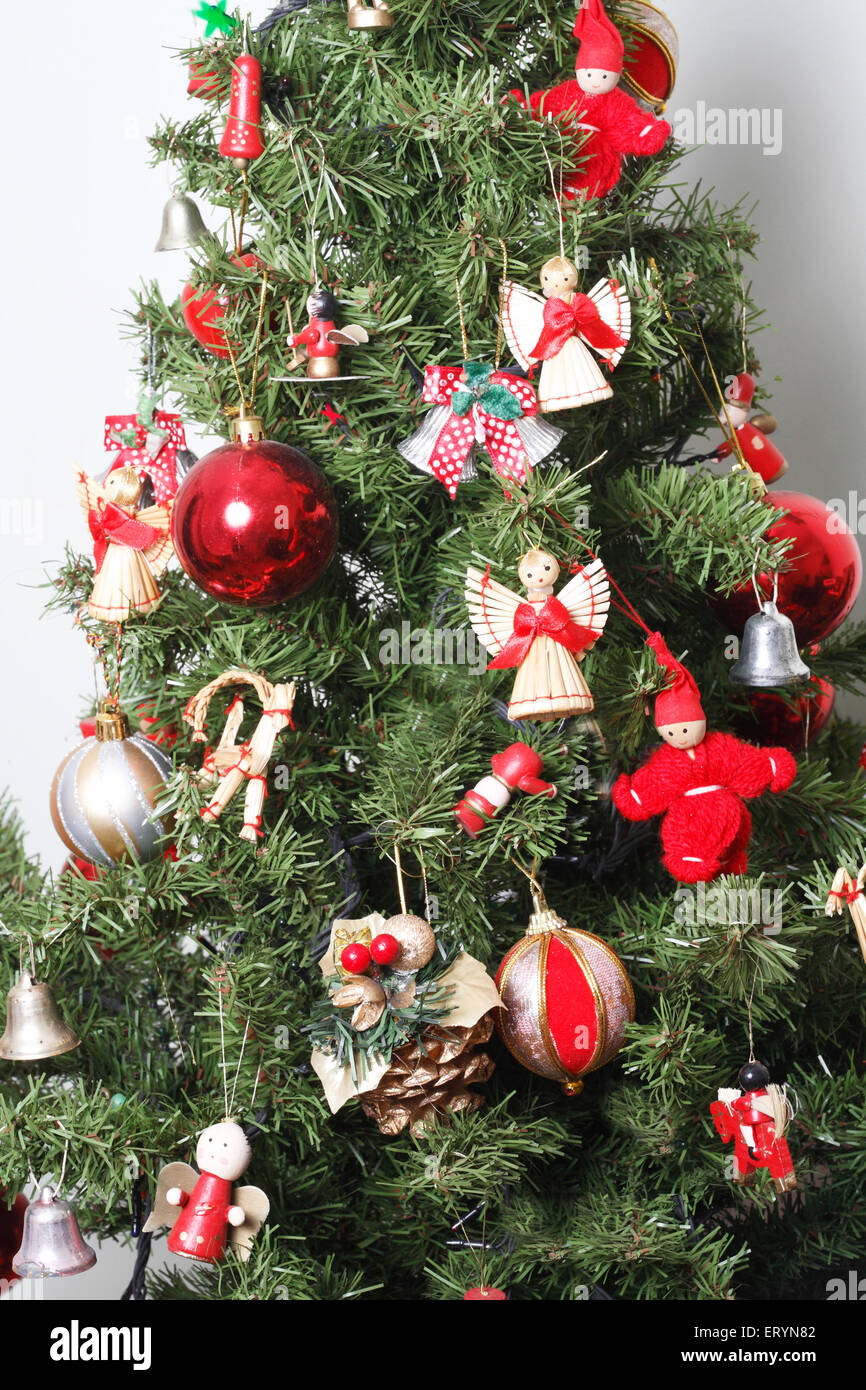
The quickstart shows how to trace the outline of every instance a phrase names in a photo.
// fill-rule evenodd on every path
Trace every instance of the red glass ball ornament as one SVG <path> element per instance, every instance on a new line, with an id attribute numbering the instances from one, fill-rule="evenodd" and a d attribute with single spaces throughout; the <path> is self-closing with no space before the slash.
<path id="1" fill-rule="evenodd" d="M 463 1301 L 507 1301 L 507 1296 L 505 1292 L 493 1286 L 472 1287 L 463 1295 Z"/>
<path id="2" fill-rule="evenodd" d="M 863 748 L 862 748 L 858 764 L 859 770 L 866 772 L 866 744 L 864 744 Z"/>
<path id="3" fill-rule="evenodd" d="M 737 733 L 751 742 L 773 747 L 783 747 L 794 753 L 801 751 L 815 739 L 829 721 L 835 704 L 836 691 L 830 682 L 813 675 L 807 685 L 808 694 L 802 694 L 790 705 L 779 694 L 768 691 L 746 691 L 734 717 L 734 725 Z"/>
<path id="4" fill-rule="evenodd" d="M 7 1207 L 7 1193 L 5 1189 L 0 1189 L 0 1279 L 8 1282 L 17 1278 L 12 1269 L 12 1260 L 22 1244 L 24 1216 L 28 1206 L 27 1199 L 22 1195 L 17 1196 L 11 1206 Z"/>
<path id="5" fill-rule="evenodd" d="M 770 540 L 792 539 L 794 543 L 786 558 L 792 567 L 779 575 L 778 608 L 793 622 L 800 646 L 822 640 L 837 628 L 849 614 L 860 591 L 863 567 L 858 543 L 844 520 L 821 500 L 796 492 L 768 492 L 764 499 L 769 506 L 789 512 L 770 527 L 766 534 Z M 716 596 L 710 600 L 712 609 L 731 633 L 741 634 L 746 622 L 756 611 L 755 593 L 750 581 L 726 597 Z M 765 598 L 773 598 L 773 577 L 765 572 L 756 579 Z"/>
<path id="6" fill-rule="evenodd" d="M 207 351 L 220 358 L 228 359 L 230 355 L 226 343 L 223 321 L 230 299 L 228 292 L 217 288 L 207 288 L 187 282 L 181 293 L 181 310 L 184 323 L 192 335 Z M 259 264 L 259 259 L 252 251 L 239 256 L 232 256 L 232 261 L 240 267 L 252 270 Z"/>
<path id="7" fill-rule="evenodd" d="M 394 936 L 388 933 L 381 933 L 371 940 L 370 951 L 373 960 L 380 965 L 390 965 L 399 955 L 401 948 L 400 944 Z"/>
<path id="8" fill-rule="evenodd" d="M 351 974 L 362 974 L 371 966 L 371 954 L 369 949 L 361 943 L 351 943 L 342 949 L 340 958 L 341 964 L 344 970 Z"/>
<path id="9" fill-rule="evenodd" d="M 339 531 L 334 497 L 322 473 L 305 453 L 287 444 L 261 439 L 225 444 L 200 459 L 183 479 L 176 495 L 172 521 L 173 545 L 184 571 L 205 592 L 221 601 L 251 608 L 263 608 L 295 598 L 311 586 L 322 574 L 333 557 Z"/>

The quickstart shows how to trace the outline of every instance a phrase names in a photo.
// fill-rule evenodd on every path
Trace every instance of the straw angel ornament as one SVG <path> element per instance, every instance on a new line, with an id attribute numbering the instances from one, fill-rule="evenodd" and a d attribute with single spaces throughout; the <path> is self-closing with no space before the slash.
<path id="1" fill-rule="evenodd" d="M 544 550 L 532 550 L 521 558 L 517 574 L 526 592 L 526 600 L 472 566 L 467 571 L 465 594 L 473 629 L 482 645 L 494 656 L 487 669 L 518 669 L 508 709 L 510 720 L 555 721 L 591 711 L 595 703 L 578 665 L 603 633 L 609 610 L 609 579 L 600 559 L 579 570 L 556 596 L 552 592 L 561 572 L 557 560 Z"/>
<path id="2" fill-rule="evenodd" d="M 172 503 L 150 506 L 150 479 L 143 480 L 132 466 L 121 466 L 111 470 L 101 486 L 83 472 L 78 472 L 76 481 L 79 501 L 94 542 L 95 578 L 87 609 L 91 616 L 106 622 L 123 622 L 133 613 L 148 613 L 160 603 L 162 596 L 157 583 L 174 552 L 170 535 Z"/>
<path id="3" fill-rule="evenodd" d="M 623 286 L 613 279 L 601 279 L 587 295 L 578 291 L 578 270 L 573 263 L 562 255 L 550 258 L 540 269 L 541 296 L 507 279 L 502 286 L 502 324 L 508 344 L 517 361 L 527 370 L 542 362 L 537 401 L 543 414 L 583 406 L 612 397 L 613 390 L 592 353 L 596 354 L 612 372 L 623 356 L 631 334 L 631 304 Z"/>

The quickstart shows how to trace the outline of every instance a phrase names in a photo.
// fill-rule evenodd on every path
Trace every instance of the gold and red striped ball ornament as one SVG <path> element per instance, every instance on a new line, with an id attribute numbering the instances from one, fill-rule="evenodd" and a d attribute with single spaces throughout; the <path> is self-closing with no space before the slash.
<path id="1" fill-rule="evenodd" d="M 634 1019 L 635 1003 L 631 982 L 619 956 L 607 943 L 590 933 L 572 927 L 549 908 L 541 892 L 533 885 L 534 908 L 524 937 L 507 953 L 495 977 L 503 1007 L 497 1012 L 496 1028 L 509 1051 L 528 1070 L 547 1079 L 560 1081 L 566 1094 L 577 1095 L 583 1088 L 582 1078 L 612 1060 L 624 1044 L 626 1026 Z"/>
<path id="2" fill-rule="evenodd" d="M 172 820 L 156 814 L 155 806 L 172 772 L 172 762 L 154 741 L 141 733 L 131 734 L 127 716 L 109 700 L 102 702 L 95 721 L 95 733 L 66 756 L 55 775 L 50 794 L 50 808 L 54 826 L 66 846 L 80 859 L 102 868 L 114 868 L 124 861 L 146 862 L 165 850 Z"/>

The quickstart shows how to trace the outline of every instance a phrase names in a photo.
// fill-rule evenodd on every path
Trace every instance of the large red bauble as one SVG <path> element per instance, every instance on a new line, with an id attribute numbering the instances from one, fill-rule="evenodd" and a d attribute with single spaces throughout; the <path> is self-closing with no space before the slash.
<path id="1" fill-rule="evenodd" d="M 862 582 L 862 561 L 857 541 L 841 517 L 820 500 L 802 494 L 784 491 L 767 493 L 764 500 L 771 506 L 789 512 L 770 527 L 766 534 L 770 540 L 793 539 L 794 543 L 785 560 L 793 567 L 779 574 L 778 608 L 793 622 L 800 646 L 822 640 L 838 627 L 849 614 L 857 598 Z M 741 634 L 747 619 L 755 613 L 757 605 L 753 585 L 749 582 L 725 598 L 718 596 L 711 599 L 711 608 L 732 633 Z M 767 600 L 773 597 L 773 577 L 765 573 L 758 577 L 759 586 Z"/>
<path id="2" fill-rule="evenodd" d="M 526 936 L 507 953 L 495 978 L 504 1007 L 497 1012 L 497 1029 L 509 1050 L 524 1067 L 541 1076 L 562 1082 L 567 1093 L 574 1094 L 581 1088 L 580 1078 L 609 1062 L 623 1046 L 626 1025 L 634 1018 L 634 995 L 626 970 L 616 953 L 598 937 L 567 926 L 563 920 L 546 910 L 534 913 Z"/>
<path id="3" fill-rule="evenodd" d="M 737 733 L 750 741 L 773 747 L 783 747 L 792 752 L 801 751 L 814 740 L 830 719 L 835 703 L 836 691 L 829 681 L 813 676 L 808 683 L 809 695 L 802 694 L 790 705 L 778 694 L 767 691 L 751 691 L 744 695 L 745 705 L 734 715 L 734 723 Z"/>
<path id="4" fill-rule="evenodd" d="M 338 528 L 336 505 L 327 480 L 308 456 L 296 448 L 269 439 L 223 445 L 200 459 L 183 479 L 175 497 L 172 524 L 173 544 L 183 569 L 200 588 L 220 601 L 260 609 L 294 598 L 310 587 L 328 567 L 336 547 Z"/>
<path id="5" fill-rule="evenodd" d="M 10 1209 L 6 1204 L 7 1196 L 5 1189 L 0 1189 L 0 1280 L 10 1281 L 17 1278 L 12 1269 L 12 1260 L 20 1247 L 23 1234 L 24 1215 L 28 1206 L 27 1199 L 22 1195 L 17 1196 Z"/>
<path id="6" fill-rule="evenodd" d="M 230 299 L 229 294 L 216 288 L 208 289 L 187 282 L 181 293 L 181 309 L 184 322 L 191 334 L 207 351 L 220 358 L 229 358 L 230 354 L 227 347 L 223 321 Z M 249 252 L 239 256 L 232 256 L 233 262 L 243 269 L 254 269 L 260 262 L 255 253 Z"/>

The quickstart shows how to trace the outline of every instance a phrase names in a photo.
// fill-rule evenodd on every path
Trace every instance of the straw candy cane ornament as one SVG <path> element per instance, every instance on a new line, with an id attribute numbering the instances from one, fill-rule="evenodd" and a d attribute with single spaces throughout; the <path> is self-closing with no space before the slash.
<path id="1" fill-rule="evenodd" d="M 291 716 L 296 688 L 295 683 L 273 685 L 262 675 L 233 667 L 200 690 L 187 704 L 182 717 L 193 729 L 193 742 L 206 742 L 205 725 L 210 701 L 217 692 L 233 685 L 251 685 L 262 702 L 263 711 L 255 731 L 247 741 L 237 742 L 244 711 L 243 699 L 237 695 L 227 710 L 225 729 L 215 750 L 207 750 L 198 780 L 205 786 L 216 786 L 215 796 L 201 811 L 202 820 L 216 820 L 245 782 L 244 821 L 239 837 L 252 843 L 263 833 L 260 828 L 262 808 L 267 791 L 267 770 L 277 736 L 292 723 Z"/>
<path id="2" fill-rule="evenodd" d="M 847 906 L 854 924 L 863 957 L 866 963 L 866 897 L 863 890 L 866 879 L 866 865 L 855 878 L 844 867 L 840 867 L 837 871 L 829 892 L 825 910 L 827 916 L 841 915 Z"/>

